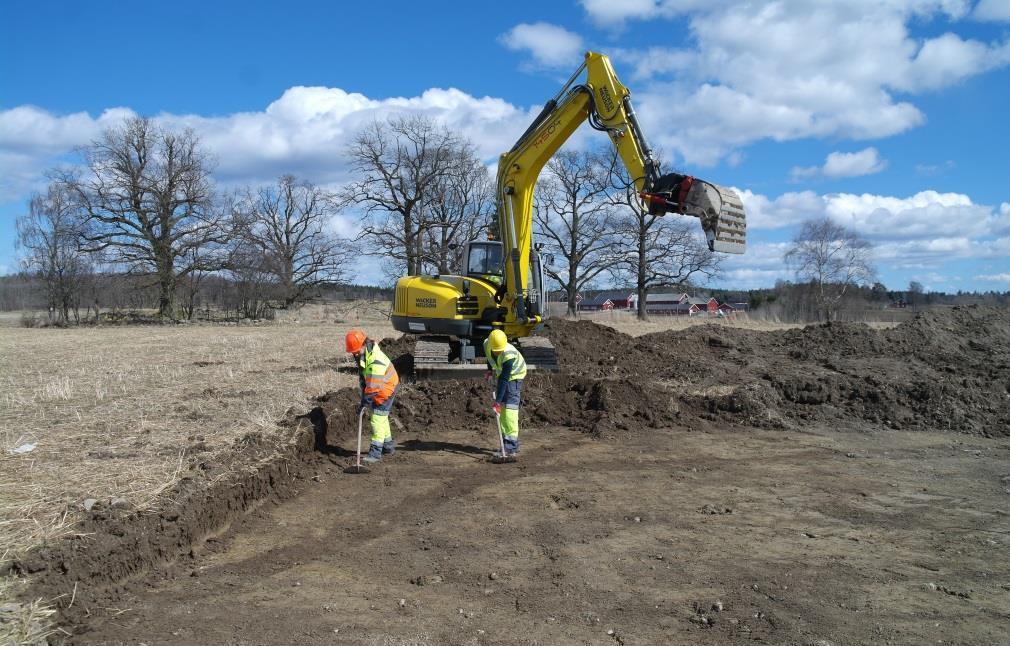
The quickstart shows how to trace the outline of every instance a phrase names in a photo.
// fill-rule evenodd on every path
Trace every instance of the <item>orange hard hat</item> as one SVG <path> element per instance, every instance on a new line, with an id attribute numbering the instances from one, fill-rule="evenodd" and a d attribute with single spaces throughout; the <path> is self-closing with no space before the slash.
<path id="1" fill-rule="evenodd" d="M 348 353 L 356 354 L 360 352 L 365 342 L 366 338 L 365 334 L 361 330 L 353 329 L 346 334 L 345 341 L 345 348 Z"/>

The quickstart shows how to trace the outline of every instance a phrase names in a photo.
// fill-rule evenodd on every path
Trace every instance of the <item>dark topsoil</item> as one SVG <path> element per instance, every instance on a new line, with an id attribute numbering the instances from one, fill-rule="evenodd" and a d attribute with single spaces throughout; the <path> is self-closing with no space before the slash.
<path id="1" fill-rule="evenodd" d="M 760 332 L 706 324 L 676 332 L 668 331 L 633 337 L 588 322 L 552 321 L 548 328 L 565 371 L 587 380 L 604 378 L 612 382 L 633 384 L 651 395 L 663 384 L 678 389 L 680 410 L 731 423 L 776 427 L 792 421 L 856 419 L 900 429 L 936 429 L 991 437 L 1010 435 L 1010 310 L 960 306 L 949 310 L 926 312 L 893 329 L 879 331 L 859 323 L 833 323 L 783 331 Z M 636 411 L 653 399 L 640 397 L 624 400 L 619 413 Z"/>
<path id="2" fill-rule="evenodd" d="M 736 427 L 797 428 L 813 421 L 857 427 L 865 423 L 901 429 L 931 429 L 986 436 L 1010 436 L 1010 311 L 973 307 L 921 313 L 913 321 L 882 332 L 861 324 L 834 323 L 778 332 L 759 332 L 714 325 L 633 337 L 590 322 L 550 321 L 547 332 L 558 350 L 562 371 L 556 374 L 531 374 L 524 389 L 524 424 L 528 427 L 570 427 L 605 440 L 654 428 L 689 428 L 700 417 L 709 423 Z M 350 455 L 341 448 L 357 429 L 357 389 L 344 389 L 321 396 L 310 412 L 290 411 L 278 440 L 251 435 L 240 442 L 226 465 L 194 459 L 160 514 L 96 508 L 83 522 L 80 535 L 41 548 L 12 566 L 16 573 L 31 575 L 33 584 L 25 598 L 51 598 L 68 590 L 68 582 L 79 582 L 74 608 L 65 597 L 56 601 L 65 625 L 85 624 L 89 619 L 80 609 L 109 605 L 142 581 L 143 575 L 164 564 L 196 557 L 207 539 L 265 501 L 293 496 L 321 461 L 345 461 Z M 399 339 L 381 342 L 404 376 L 394 419 L 417 435 L 491 424 L 489 387 L 482 382 L 437 381 L 412 383 L 411 340 Z"/>

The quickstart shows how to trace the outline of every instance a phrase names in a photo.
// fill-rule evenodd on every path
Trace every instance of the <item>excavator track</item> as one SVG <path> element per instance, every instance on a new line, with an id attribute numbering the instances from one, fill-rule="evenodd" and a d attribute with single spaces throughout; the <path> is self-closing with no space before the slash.
<path id="1" fill-rule="evenodd" d="M 437 379 L 465 379 L 482 377 L 486 369 L 484 357 L 478 353 L 473 363 L 462 363 L 454 356 L 452 344 L 449 340 L 436 337 L 421 337 L 416 340 L 414 355 L 414 373 L 418 378 Z M 547 372 L 557 372 L 559 368 L 554 347 L 546 337 L 523 337 L 518 341 L 517 345 L 526 362 L 528 370 Z"/>

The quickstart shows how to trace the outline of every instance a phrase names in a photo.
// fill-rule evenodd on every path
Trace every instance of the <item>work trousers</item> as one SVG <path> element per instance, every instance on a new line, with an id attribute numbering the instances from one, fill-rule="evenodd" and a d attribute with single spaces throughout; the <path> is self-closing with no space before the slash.
<path id="1" fill-rule="evenodd" d="M 501 432 L 506 453 L 517 453 L 519 449 L 519 412 L 523 380 L 515 380 L 507 382 L 503 405 L 503 410 L 500 418 Z"/>
<path id="2" fill-rule="evenodd" d="M 384 453 L 394 453 L 395 445 L 391 432 L 389 417 L 389 413 L 393 405 L 395 397 L 398 391 L 398 386 L 391 395 L 382 404 L 373 406 L 369 420 L 371 425 L 372 431 L 369 454 L 373 457 L 379 457 Z"/>

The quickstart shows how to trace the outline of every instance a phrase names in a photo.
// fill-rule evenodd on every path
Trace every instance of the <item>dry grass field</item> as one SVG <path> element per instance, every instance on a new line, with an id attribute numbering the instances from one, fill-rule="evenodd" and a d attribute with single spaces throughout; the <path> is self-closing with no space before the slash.
<path id="1" fill-rule="evenodd" d="M 137 510 L 156 506 L 160 494 L 174 482 L 187 452 L 228 450 L 235 439 L 254 431 L 270 432 L 289 407 L 304 408 L 308 398 L 351 383 L 354 377 L 333 371 L 334 361 L 343 357 L 343 334 L 357 324 L 379 339 L 394 333 L 386 320 L 372 310 L 352 309 L 307 321 L 258 325 L 218 325 L 95 327 L 72 329 L 5 328 L 0 336 L 0 540 L 3 562 L 42 542 L 74 531 L 75 518 L 88 497 L 105 502 L 122 496 Z M 12 449 L 35 443 L 33 451 L 14 455 Z"/>
<path id="2" fill-rule="evenodd" d="M 160 494 L 175 482 L 187 453 L 226 451 L 236 439 L 252 431 L 270 432 L 289 408 L 303 409 L 310 398 L 353 383 L 353 377 L 333 371 L 333 361 L 343 358 L 342 337 L 351 326 L 359 325 L 378 338 L 395 334 L 379 306 L 307 307 L 296 320 L 257 325 L 118 326 L 59 329 L 26 329 L 13 326 L 18 316 L 6 315 L 0 346 L 0 565 L 43 541 L 74 531 L 74 522 L 84 500 L 123 498 L 136 510 L 154 507 Z M 758 330 L 784 329 L 797 326 L 738 319 L 694 319 L 661 316 L 642 323 L 626 312 L 598 312 L 581 317 L 636 335 L 706 323 Z M 34 443 L 32 452 L 12 455 L 12 449 Z"/>
<path id="3" fill-rule="evenodd" d="M 309 307 L 283 321 L 253 325 L 108 326 L 61 329 L 28 329 L 17 326 L 21 315 L 6 314 L 0 321 L 0 570 L 14 559 L 46 541 L 77 532 L 87 498 L 106 505 L 118 497 L 134 510 L 156 510 L 195 452 L 208 459 L 232 449 L 236 440 L 251 432 L 272 433 L 287 410 L 307 411 L 310 398 L 354 383 L 354 376 L 332 370 L 344 357 L 341 340 L 348 329 L 358 326 L 377 338 L 395 336 L 381 304 L 360 303 L 346 306 Z M 602 312 L 582 316 L 634 336 L 705 323 L 755 330 L 787 329 L 790 325 L 735 319 L 656 318 L 644 323 L 625 312 Z M 19 639 L 26 639 L 30 626 L 45 630 L 48 607 L 39 602 L 27 608 Z M 0 577 L 0 603 L 13 598 L 23 582 L 13 577 Z M 34 444 L 34 450 L 16 454 L 14 449 Z"/>

